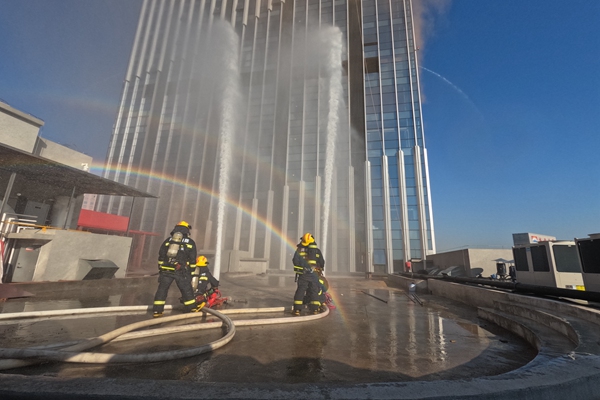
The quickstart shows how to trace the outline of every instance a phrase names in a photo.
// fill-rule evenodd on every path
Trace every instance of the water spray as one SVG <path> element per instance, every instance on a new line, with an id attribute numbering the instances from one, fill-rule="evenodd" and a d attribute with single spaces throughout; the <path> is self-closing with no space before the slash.
<path id="1" fill-rule="evenodd" d="M 326 156 L 324 173 L 325 177 L 325 189 L 323 203 L 322 250 L 326 255 L 328 231 L 328 226 L 331 203 L 331 199 L 334 163 L 335 159 L 335 146 L 339 124 L 339 109 L 343 93 L 341 63 L 342 59 L 343 41 L 342 33 L 338 27 L 332 27 L 322 30 L 322 38 L 329 40 L 329 49 L 326 60 L 325 67 L 329 77 L 329 112 L 327 126 Z"/>
<path id="2" fill-rule="evenodd" d="M 239 70 L 238 37 L 230 25 L 224 24 L 223 34 L 222 61 L 219 65 L 222 69 L 223 76 L 222 80 L 221 115 L 219 136 L 220 140 L 219 163 L 219 193 L 217 209 L 217 230 L 215 250 L 215 257 L 213 274 L 216 279 L 220 277 L 222 243 L 225 220 L 225 209 L 228 192 L 232 159 L 233 136 L 236 129 L 236 121 L 235 112 L 239 98 Z"/>

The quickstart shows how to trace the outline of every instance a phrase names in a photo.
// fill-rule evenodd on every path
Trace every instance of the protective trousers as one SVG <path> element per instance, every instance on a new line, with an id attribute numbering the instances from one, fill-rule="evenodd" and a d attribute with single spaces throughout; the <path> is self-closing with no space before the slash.
<path id="1" fill-rule="evenodd" d="M 154 300 L 153 311 L 161 313 L 164 311 L 165 301 L 170 287 L 173 281 L 175 281 L 182 295 L 183 303 L 189 311 L 196 307 L 196 302 L 191 283 L 191 275 L 183 269 L 180 270 L 173 272 L 168 272 L 160 271 L 158 280 L 159 284 Z"/>
<path id="2" fill-rule="evenodd" d="M 310 312 L 317 311 L 321 303 L 318 299 L 319 289 L 319 284 L 318 277 L 314 272 L 298 275 L 297 288 L 294 297 L 294 310 L 301 310 L 303 306 L 305 295 L 307 298 Z"/>

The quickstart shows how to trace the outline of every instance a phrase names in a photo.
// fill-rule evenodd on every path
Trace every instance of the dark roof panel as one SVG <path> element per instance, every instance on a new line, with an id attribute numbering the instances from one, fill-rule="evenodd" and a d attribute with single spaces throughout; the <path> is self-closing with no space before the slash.
<path id="1" fill-rule="evenodd" d="M 91 194 L 156 198 L 156 196 L 147 193 L 111 180 L 106 179 L 85 171 L 81 170 L 47 159 L 4 145 L 0 145 L 0 168 L 7 171 L 14 172 L 30 181 L 40 182 L 59 187 L 72 189 L 74 187 L 77 194 Z"/>

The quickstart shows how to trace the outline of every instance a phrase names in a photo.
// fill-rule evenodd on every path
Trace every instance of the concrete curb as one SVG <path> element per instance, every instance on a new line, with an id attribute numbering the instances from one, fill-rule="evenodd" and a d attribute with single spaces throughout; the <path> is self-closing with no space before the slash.
<path id="1" fill-rule="evenodd" d="M 437 400 L 472 399 L 514 400 L 518 399 L 537 400 L 563 400 L 568 398 L 595 399 L 600 389 L 600 360 L 599 356 L 575 355 L 571 357 L 560 357 L 524 372 L 517 373 L 513 372 L 494 377 L 465 380 L 424 382 L 384 383 L 351 385 L 321 384 L 263 384 L 251 385 L 229 384 L 202 384 L 190 382 L 102 379 L 65 379 L 11 375 L 3 375 L 0 379 L 0 394 L 2 398 L 59 399 L 192 399 L 196 398 L 233 400 L 238 399 L 297 399 L 301 400 L 352 399 L 433 399 Z"/>

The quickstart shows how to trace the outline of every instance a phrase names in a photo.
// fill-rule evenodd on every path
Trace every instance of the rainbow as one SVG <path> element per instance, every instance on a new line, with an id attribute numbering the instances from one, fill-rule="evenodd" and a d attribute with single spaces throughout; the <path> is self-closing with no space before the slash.
<path id="1" fill-rule="evenodd" d="M 174 185 L 193 190 L 207 195 L 215 199 L 219 199 L 219 193 L 203 186 L 189 183 L 177 177 L 149 170 L 135 169 L 131 169 L 129 172 L 131 176 L 148 178 L 150 180 L 168 182 Z M 236 201 L 226 198 L 225 200 L 226 204 L 236 209 L 240 210 L 245 214 L 254 219 L 265 227 L 266 229 L 274 234 L 291 249 L 295 250 L 296 246 L 296 242 L 291 240 L 276 226 L 269 222 L 263 217 L 257 214 L 253 214 L 252 210 Z M 105 164 L 93 163 L 90 167 L 90 172 L 99 175 L 107 171 L 117 173 L 124 173 L 123 169 L 114 168 L 110 169 L 105 168 Z"/>
<path id="2" fill-rule="evenodd" d="M 146 170 L 136 169 L 132 169 L 130 172 L 131 175 L 144 177 L 156 181 L 164 181 L 211 196 L 213 198 L 218 199 L 219 193 L 211 190 L 200 185 L 191 185 L 183 180 L 173 176 Z M 226 203 L 230 206 L 240 210 L 245 214 L 252 218 L 256 219 L 260 223 L 269 231 L 278 237 L 282 242 L 286 244 L 287 248 L 293 252 L 296 248 L 296 242 L 291 240 L 277 227 L 269 222 L 263 217 L 257 214 L 253 214 L 251 209 L 245 207 L 237 202 L 230 199 L 225 199 Z M 94 163 L 90 167 L 90 172 L 100 175 L 106 171 L 118 173 L 122 173 L 123 169 L 107 169 L 104 164 Z M 339 297 L 336 291 L 330 288 L 330 293 L 336 305 L 336 309 L 340 314 L 343 320 L 346 321 L 347 317 Z"/>

